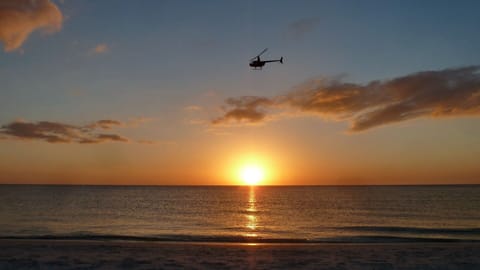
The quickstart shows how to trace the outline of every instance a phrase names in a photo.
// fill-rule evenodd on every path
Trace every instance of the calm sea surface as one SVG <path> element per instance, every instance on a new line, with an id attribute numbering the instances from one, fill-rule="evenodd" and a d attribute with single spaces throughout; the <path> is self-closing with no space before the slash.
<path id="1" fill-rule="evenodd" d="M 124 240 L 173 241 L 254 242 L 384 242 L 407 241 L 463 241 L 480 240 L 480 186 L 387 186 L 363 187 L 150 187 L 72 186 L 1 185 L 0 190 L 0 238 L 115 239 Z"/>

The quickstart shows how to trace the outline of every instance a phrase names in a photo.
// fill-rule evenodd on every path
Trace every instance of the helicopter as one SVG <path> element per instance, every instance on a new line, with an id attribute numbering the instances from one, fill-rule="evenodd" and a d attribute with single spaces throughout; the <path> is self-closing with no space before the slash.
<path id="1" fill-rule="evenodd" d="M 260 56 L 268 50 L 268 48 L 265 48 L 263 51 L 256 56 L 251 59 L 249 65 L 251 67 L 256 70 L 259 69 L 261 70 L 263 66 L 267 63 L 272 62 L 281 62 L 279 63 L 283 64 L 283 57 L 277 60 L 263 60 L 265 61 L 260 60 Z"/>

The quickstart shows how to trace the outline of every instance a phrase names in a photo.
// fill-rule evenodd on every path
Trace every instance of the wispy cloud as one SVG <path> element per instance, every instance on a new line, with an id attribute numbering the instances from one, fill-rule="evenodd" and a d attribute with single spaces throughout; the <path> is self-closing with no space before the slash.
<path id="1" fill-rule="evenodd" d="M 89 53 L 94 54 L 101 54 L 106 53 L 110 50 L 109 46 L 105 43 L 102 43 L 97 45 L 89 51 L 91 52 Z"/>
<path id="2" fill-rule="evenodd" d="M 130 117 L 128 121 L 122 124 L 123 125 L 127 127 L 137 127 L 140 125 L 142 125 L 150 122 L 155 120 L 156 119 L 149 117 L 145 117 L 141 116 L 139 117 L 135 117 L 131 118 Z"/>
<path id="3" fill-rule="evenodd" d="M 287 94 L 270 98 L 255 96 L 232 98 L 227 99 L 223 115 L 210 122 L 215 125 L 250 123 L 262 123 L 271 119 L 284 117 L 288 115 L 312 115 L 342 121 L 350 121 L 350 132 L 357 132 L 384 125 L 422 117 L 453 117 L 471 115 L 480 115 L 480 66 L 470 66 L 458 68 L 420 72 L 384 81 L 372 81 L 366 84 L 360 84 L 344 82 L 339 79 L 312 79 L 296 87 Z"/>
<path id="4" fill-rule="evenodd" d="M 63 20 L 63 16 L 61 12 L 55 4 L 49 0 L 2 0 L 0 3 L 0 40 L 4 45 L 4 51 L 9 52 L 19 49 L 31 33 L 39 29 L 45 30 L 48 33 L 58 32 L 61 28 Z"/>
<path id="5" fill-rule="evenodd" d="M 87 125 L 80 126 L 56 122 L 45 121 L 31 122 L 18 120 L 0 127 L 0 136 L 4 139 L 31 140 L 39 140 L 51 143 L 70 143 L 91 144 L 95 144 L 107 142 L 130 142 L 131 140 L 119 134 L 102 132 L 101 130 L 108 130 L 114 127 L 120 126 L 124 126 L 125 124 L 119 121 L 109 119 L 96 121 Z"/>
<path id="6" fill-rule="evenodd" d="M 200 111 L 203 109 L 201 106 L 193 105 L 188 106 L 184 107 L 184 110 L 189 112 L 193 112 Z"/>
<path id="7" fill-rule="evenodd" d="M 307 33 L 312 32 L 319 23 L 319 18 L 315 17 L 311 17 L 313 18 L 305 18 L 298 20 L 294 21 L 288 25 L 288 35 L 293 38 L 298 39 L 303 38 Z"/>
<path id="8" fill-rule="evenodd" d="M 140 144 L 148 145 L 163 146 L 172 146 L 177 145 L 177 142 L 173 141 L 164 141 L 146 140 L 137 140 L 136 142 Z"/>

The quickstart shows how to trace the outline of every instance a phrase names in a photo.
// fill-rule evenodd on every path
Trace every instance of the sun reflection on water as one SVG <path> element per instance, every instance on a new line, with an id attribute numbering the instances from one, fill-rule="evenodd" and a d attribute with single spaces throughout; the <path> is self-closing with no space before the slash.
<path id="1" fill-rule="evenodd" d="M 256 206 L 255 187 L 251 186 L 249 191 L 249 195 L 247 208 L 246 210 L 248 214 L 246 214 L 246 216 L 247 222 L 245 226 L 247 230 L 247 232 L 243 235 L 250 238 L 255 238 L 259 236 L 256 232 L 257 228 L 257 224 L 258 222 L 256 213 L 257 211 Z"/>

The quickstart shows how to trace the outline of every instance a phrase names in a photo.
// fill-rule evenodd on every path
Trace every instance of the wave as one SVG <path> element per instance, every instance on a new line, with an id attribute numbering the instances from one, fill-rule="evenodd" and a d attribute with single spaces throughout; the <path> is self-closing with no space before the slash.
<path id="1" fill-rule="evenodd" d="M 81 235 L 46 235 L 14 236 L 0 236 L 0 239 L 31 240 L 103 240 L 136 241 L 176 242 L 207 242 L 230 243 L 307 243 L 311 241 L 305 239 L 275 238 L 262 238 L 238 236 L 213 236 L 191 235 L 172 235 L 150 236 L 115 235 L 103 234 L 83 234 Z"/>
<path id="2" fill-rule="evenodd" d="M 345 236 L 325 238 L 306 239 L 300 238 L 271 238 L 249 237 L 232 235 L 220 236 L 186 235 L 171 235 L 149 236 L 120 235 L 102 234 L 81 234 L 75 235 L 24 235 L 20 236 L 16 235 L 7 236 L 9 235 L 0 236 L 0 240 L 62 240 L 107 241 L 132 241 L 155 242 L 193 242 L 216 243 L 286 243 L 310 244 L 317 243 L 400 243 L 423 242 L 480 242 L 480 240 L 471 239 L 449 238 L 413 237 L 389 236 L 355 235 L 357 236 Z"/>
<path id="3" fill-rule="evenodd" d="M 405 227 L 383 226 L 347 226 L 345 227 L 334 227 L 333 229 L 345 230 L 359 232 L 370 232 L 393 233 L 399 233 L 418 234 L 422 235 L 429 234 L 456 235 L 475 235 L 480 237 L 480 228 L 434 228 L 412 227 Z"/>

